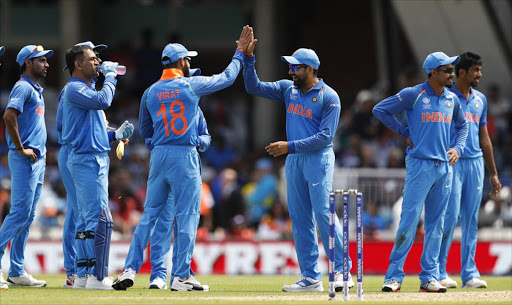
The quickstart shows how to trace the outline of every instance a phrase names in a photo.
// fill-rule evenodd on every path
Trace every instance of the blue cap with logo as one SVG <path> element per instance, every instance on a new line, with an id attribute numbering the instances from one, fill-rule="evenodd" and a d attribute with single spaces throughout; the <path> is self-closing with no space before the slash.
<path id="1" fill-rule="evenodd" d="M 75 46 L 79 46 L 83 45 L 88 46 L 93 49 L 94 52 L 99 53 L 107 48 L 107 45 L 103 44 L 96 45 L 96 46 L 90 41 L 85 41 L 87 42 L 83 42 L 75 44 Z M 68 68 L 66 64 L 63 69 L 63 71 L 67 69 Z"/>
<path id="2" fill-rule="evenodd" d="M 53 50 L 44 50 L 43 46 L 39 45 L 27 45 L 21 49 L 17 56 L 16 62 L 21 66 L 19 67 L 23 66 L 25 60 L 43 56 L 45 56 L 49 59 L 53 54 Z"/>
<path id="3" fill-rule="evenodd" d="M 190 76 L 197 76 L 201 75 L 201 70 L 198 68 L 194 68 L 189 70 Z"/>
<path id="4" fill-rule="evenodd" d="M 303 64 L 305 65 L 312 66 L 315 70 L 319 68 L 320 62 L 320 61 L 317 55 L 314 50 L 311 49 L 301 48 L 297 50 L 290 56 L 281 56 L 281 59 L 286 62 L 290 64 L 297 65 Z"/>
<path id="5" fill-rule="evenodd" d="M 4 46 L 0 46 L 0 56 L 2 56 L 5 52 L 5 47 Z"/>
<path id="6" fill-rule="evenodd" d="M 426 58 L 423 64 L 423 67 L 427 74 L 431 72 L 430 71 L 435 69 L 443 65 L 451 64 L 455 65 L 460 62 L 460 57 L 458 56 L 448 57 L 445 53 L 441 52 L 436 52 L 429 54 Z"/>
<path id="7" fill-rule="evenodd" d="M 194 57 L 198 55 L 199 54 L 195 51 L 189 51 L 182 45 L 178 43 L 171 43 L 167 44 L 162 53 L 161 59 L 163 64 L 166 65 L 170 63 L 173 63 L 184 57 Z M 163 60 L 164 56 L 170 58 L 167 60 Z"/>

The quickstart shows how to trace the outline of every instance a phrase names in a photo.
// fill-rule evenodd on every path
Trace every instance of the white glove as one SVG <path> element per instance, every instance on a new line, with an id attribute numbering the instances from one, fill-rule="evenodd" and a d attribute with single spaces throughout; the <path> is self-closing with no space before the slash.
<path id="1" fill-rule="evenodd" d="M 117 68 L 118 64 L 117 62 L 105 61 L 104 61 L 101 66 L 100 68 L 101 72 L 105 75 L 105 77 L 109 76 L 116 77 L 117 75 Z"/>
<path id="2" fill-rule="evenodd" d="M 127 121 L 125 121 L 115 132 L 115 138 L 118 140 L 124 140 L 130 137 L 133 133 L 134 129 L 134 125 L 130 123 Z"/>

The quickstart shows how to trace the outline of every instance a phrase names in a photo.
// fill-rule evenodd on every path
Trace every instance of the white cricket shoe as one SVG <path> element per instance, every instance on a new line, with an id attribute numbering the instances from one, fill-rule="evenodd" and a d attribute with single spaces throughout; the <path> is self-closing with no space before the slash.
<path id="1" fill-rule="evenodd" d="M 5 284 L 3 283 L 7 284 L 7 280 L 6 282 L 3 276 L 3 272 L 1 271 L 0 271 L 0 284 Z"/>
<path id="2" fill-rule="evenodd" d="M 316 280 L 309 277 L 303 277 L 296 282 L 296 283 L 289 285 L 283 285 L 282 290 L 286 292 L 320 292 L 324 291 L 322 280 Z"/>
<path id="3" fill-rule="evenodd" d="M 125 290 L 133 286 L 136 273 L 136 271 L 130 268 L 124 270 L 113 283 L 112 286 L 115 290 Z"/>
<path id="4" fill-rule="evenodd" d="M 38 280 L 33 278 L 30 274 L 26 273 L 23 274 L 17 277 L 8 277 L 7 282 L 9 286 L 16 287 L 45 287 L 47 283 L 43 280 Z"/>
<path id="5" fill-rule="evenodd" d="M 338 292 L 344 291 L 343 290 L 344 283 L 343 278 L 343 272 L 339 271 L 336 271 L 335 274 L 335 291 Z M 353 280 L 351 274 L 349 274 L 348 284 L 348 288 L 351 289 L 355 285 Z"/>
<path id="6" fill-rule="evenodd" d="M 487 282 L 478 278 L 472 278 L 472 279 L 463 284 L 462 288 L 487 288 Z"/>
<path id="7" fill-rule="evenodd" d="M 446 277 L 446 278 L 440 281 L 439 283 L 447 288 L 457 288 L 458 285 L 457 282 L 449 277 Z"/>
<path id="8" fill-rule="evenodd" d="M 89 274 L 87 279 L 87 283 L 85 287 L 85 289 L 98 290 L 113 290 L 112 284 L 113 282 L 113 278 L 109 277 L 105 277 L 101 281 L 97 279 L 97 277 L 91 274 Z"/>
<path id="9" fill-rule="evenodd" d="M 396 280 L 389 280 L 385 282 L 381 290 L 384 292 L 400 292 L 401 287 L 401 283 Z"/>
<path id="10" fill-rule="evenodd" d="M 74 282 L 72 288 L 75 289 L 85 289 L 86 287 L 87 282 L 88 278 L 87 276 L 81 277 L 76 276 L 74 280 Z"/>
<path id="11" fill-rule="evenodd" d="M 149 288 L 150 289 L 167 289 L 167 282 L 160 278 L 156 278 L 150 283 Z"/>
<path id="12" fill-rule="evenodd" d="M 428 282 L 421 285 L 419 291 L 422 292 L 432 292 L 445 293 L 447 290 L 447 288 L 439 283 L 437 280 L 432 280 Z"/>
<path id="13" fill-rule="evenodd" d="M 66 278 L 65 282 L 63 286 L 63 288 L 68 289 L 73 288 L 76 276 L 75 274 L 71 275 L 68 275 Z"/>
<path id="14" fill-rule="evenodd" d="M 0 283 L 0 290 L 5 290 L 9 288 L 8 284 L 6 283 Z"/>
<path id="15" fill-rule="evenodd" d="M 207 292 L 210 290 L 208 285 L 204 285 L 202 284 L 198 281 L 191 275 L 190 277 L 186 279 L 182 279 L 177 276 L 174 277 L 171 287 L 170 287 L 172 291 L 192 291 Z"/>

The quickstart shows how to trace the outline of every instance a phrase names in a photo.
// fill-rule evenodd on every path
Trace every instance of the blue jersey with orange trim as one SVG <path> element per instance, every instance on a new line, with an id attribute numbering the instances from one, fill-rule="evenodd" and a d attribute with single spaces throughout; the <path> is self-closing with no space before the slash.
<path id="1" fill-rule="evenodd" d="M 405 138 L 410 137 L 415 148 L 407 147 L 407 154 L 416 158 L 448 161 L 447 151 L 451 147 L 457 150 L 460 156 L 462 156 L 468 132 L 468 126 L 458 98 L 445 87 L 441 97 L 435 93 L 427 81 L 421 84 L 403 89 L 398 93 L 378 103 L 373 109 L 373 114 L 390 129 L 401 134 Z M 399 122 L 393 115 L 405 110 L 406 111 L 408 127 Z M 454 145 L 450 147 L 451 139 L 451 130 L 452 120 L 455 128 L 454 136 Z"/>
<path id="2" fill-rule="evenodd" d="M 312 88 L 308 92 L 304 93 L 290 80 L 281 80 L 274 82 L 261 82 L 258 77 L 254 68 L 255 56 L 251 57 L 246 57 L 244 65 L 244 75 L 245 87 L 248 93 L 262 97 L 280 101 L 284 101 L 287 113 L 286 118 L 286 129 L 288 144 L 288 149 L 290 154 L 318 151 L 326 147 L 332 147 L 332 142 L 336 132 L 341 110 L 341 104 L 338 94 L 330 87 L 324 83 L 322 79 Z"/>
<path id="3" fill-rule="evenodd" d="M 58 119 L 62 121 L 62 141 L 70 145 L 74 153 L 95 153 L 106 152 L 110 150 L 109 141 L 105 117 L 103 110 L 109 108 L 112 102 L 117 81 L 114 77 L 106 77 L 101 91 L 97 91 L 92 84 L 77 78 L 71 77 L 59 96 L 59 108 L 62 108 L 62 112 Z"/>
<path id="4" fill-rule="evenodd" d="M 182 71 L 178 69 L 165 69 L 160 80 L 149 87 L 144 93 L 141 100 L 139 116 L 139 131 L 144 138 L 152 138 L 151 142 L 154 147 L 161 145 L 178 145 L 195 146 L 198 142 L 198 122 L 197 118 L 198 104 L 200 97 L 223 89 L 233 84 L 242 67 L 244 56 L 243 52 L 236 51 L 231 62 L 223 72 L 209 77 L 202 76 L 184 77 Z"/>
<path id="5" fill-rule="evenodd" d="M 46 154 L 46 148 L 47 134 L 44 116 L 45 110 L 44 98 L 42 94 L 43 90 L 41 86 L 25 75 L 21 75 L 20 79 L 14 86 L 10 94 L 8 103 L 5 109 L 12 108 L 20 111 L 20 115 L 17 117 L 18 131 L 23 147 L 37 150 L 41 156 Z M 16 150 L 15 146 L 6 129 L 6 139 L 10 150 Z"/>
<path id="6" fill-rule="evenodd" d="M 464 152 L 461 156 L 461 158 L 476 158 L 482 156 L 483 154 L 480 144 L 479 131 L 480 133 L 480 127 L 487 125 L 487 101 L 485 95 L 478 91 L 472 88 L 470 90 L 470 95 L 467 100 L 463 94 L 459 92 L 455 86 L 452 86 L 451 90 L 459 99 L 468 124 L 468 135 Z M 452 132 L 452 136 L 455 132 L 455 128 L 453 125 Z M 452 137 L 452 146 L 454 140 Z"/>

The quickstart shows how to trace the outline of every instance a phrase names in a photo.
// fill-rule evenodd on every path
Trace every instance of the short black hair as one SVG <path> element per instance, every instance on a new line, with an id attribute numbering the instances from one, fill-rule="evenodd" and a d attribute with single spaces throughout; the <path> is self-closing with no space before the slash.
<path id="1" fill-rule="evenodd" d="M 26 64 L 24 62 L 23 64 L 20 68 L 21 75 L 22 74 L 25 72 L 26 68 Z M 32 59 L 28 59 L 31 60 L 33 63 L 33 60 L 36 58 L 30 58 Z"/>
<path id="2" fill-rule="evenodd" d="M 178 61 L 180 60 L 178 60 L 172 63 L 166 64 L 164 65 L 164 69 L 174 68 L 178 68 Z M 170 60 L 170 58 L 166 56 L 162 58 L 162 61 L 166 61 Z"/>
<path id="3" fill-rule="evenodd" d="M 70 75 L 72 75 L 75 69 L 74 62 L 78 60 L 79 61 L 83 61 L 84 57 L 84 51 L 87 49 L 94 50 L 90 47 L 85 45 L 79 45 L 73 47 L 66 52 L 66 65 L 69 71 Z"/>
<path id="4" fill-rule="evenodd" d="M 475 53 L 471 52 L 466 52 L 460 55 L 460 61 L 455 67 L 455 71 L 457 78 L 459 75 L 459 70 L 461 69 L 465 69 L 463 70 L 468 71 L 471 66 L 475 65 L 479 65 L 481 66 L 483 62 L 482 61 L 481 56 Z"/>

